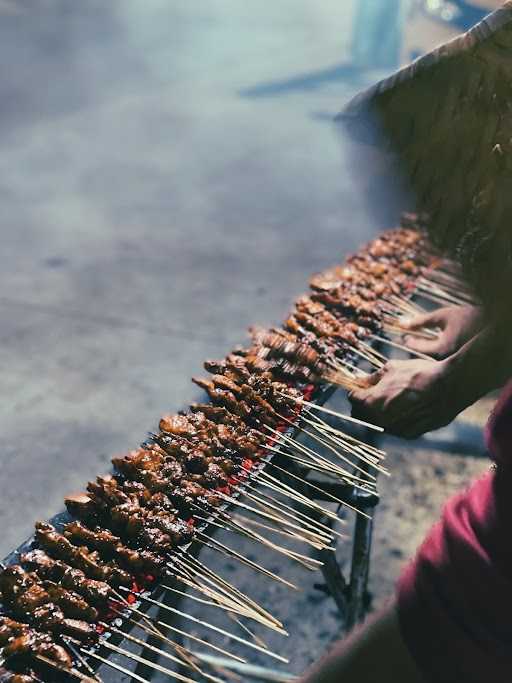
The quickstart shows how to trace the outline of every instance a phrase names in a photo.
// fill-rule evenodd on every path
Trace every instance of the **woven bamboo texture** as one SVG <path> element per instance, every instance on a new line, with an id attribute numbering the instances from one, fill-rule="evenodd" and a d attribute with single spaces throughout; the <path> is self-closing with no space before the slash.
<path id="1" fill-rule="evenodd" d="M 512 2 L 505 2 L 503 7 L 491 14 L 468 32 L 445 44 L 355 97 L 337 118 L 352 137 L 380 147 L 394 155 L 414 194 L 417 210 L 425 213 L 432 241 L 451 256 L 459 259 L 481 295 L 488 299 L 512 285 Z"/>

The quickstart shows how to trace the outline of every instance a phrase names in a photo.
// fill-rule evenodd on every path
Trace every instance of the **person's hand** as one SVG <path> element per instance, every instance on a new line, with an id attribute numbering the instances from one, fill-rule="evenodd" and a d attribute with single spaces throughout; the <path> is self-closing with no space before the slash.
<path id="1" fill-rule="evenodd" d="M 440 331 L 437 338 L 429 339 L 417 338 L 404 332 L 404 342 L 409 348 L 426 354 L 438 359 L 443 359 L 453 354 L 459 349 L 470 339 L 479 332 L 483 325 L 483 316 L 482 311 L 479 307 L 467 305 L 461 306 L 460 305 L 443 307 L 430 313 L 416 316 L 407 321 L 403 321 L 402 326 L 411 331 L 419 331 L 427 329 Z"/>
<path id="2" fill-rule="evenodd" d="M 408 438 L 416 438 L 427 432 L 444 426 L 451 422 L 465 406 L 458 405 L 461 392 L 452 390 L 453 381 L 446 361 L 414 360 L 390 360 L 383 368 L 371 375 L 371 386 L 353 391 L 348 395 L 353 407 L 352 414 L 356 417 L 368 420 L 382 427 L 389 433 Z"/>

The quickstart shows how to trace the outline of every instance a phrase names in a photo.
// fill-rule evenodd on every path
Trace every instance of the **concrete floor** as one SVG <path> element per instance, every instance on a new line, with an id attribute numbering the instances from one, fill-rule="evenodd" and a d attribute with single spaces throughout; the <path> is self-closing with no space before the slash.
<path id="1" fill-rule="evenodd" d="M 199 3 L 127 0 L 68 2 L 64 0 L 1 0 L 0 5 L 0 179 L 2 226 L 0 256 L 0 381 L 1 557 L 30 534 L 34 521 L 60 511 L 64 495 L 109 468 L 110 455 L 137 445 L 163 412 L 183 407 L 199 396 L 189 376 L 200 372 L 203 359 L 221 355 L 244 338 L 249 323 L 277 323 L 306 285 L 307 275 L 339 260 L 373 234 L 362 195 L 351 184 L 349 162 L 331 120 L 351 94 L 373 76 L 343 70 L 349 56 L 353 3 L 349 1 L 282 0 L 278 2 L 203 0 Z M 373 586 L 378 601 L 390 592 L 399 568 L 439 510 L 440 501 L 485 466 L 484 461 L 453 458 L 434 448 L 439 473 L 435 479 L 431 451 L 424 445 L 396 446 L 393 464 L 398 470 L 380 521 Z M 270 596 L 296 626 L 304 645 L 291 667 L 299 672 L 339 630 L 332 606 L 326 609 L 309 581 L 303 598 L 290 608 L 289 597 Z M 436 28 L 423 42 L 436 43 Z M 402 511 L 397 531 L 397 500 Z M 300 620 L 309 610 L 312 620 Z"/>
<path id="2" fill-rule="evenodd" d="M 2 13 L 0 96 L 4 105 L 0 114 L 2 235 L 0 258 L 0 358 L 3 395 L 0 417 L 2 479 L 0 556 L 30 532 L 34 519 L 58 511 L 64 494 L 108 466 L 110 454 L 135 446 L 163 411 L 181 409 L 198 395 L 190 380 L 205 358 L 222 354 L 244 338 L 247 325 L 281 320 L 294 297 L 303 291 L 308 274 L 336 260 L 367 237 L 361 198 L 351 191 L 336 134 L 328 118 L 335 114 L 350 90 L 344 82 L 273 97 L 248 97 L 240 92 L 264 82 L 332 65 L 346 54 L 350 21 L 345 7 L 330 1 L 320 9 L 311 1 L 277 3 L 209 1 L 198 4 L 136 1 L 67 3 L 48 0 L 37 5 L 19 3 L 20 13 Z"/>

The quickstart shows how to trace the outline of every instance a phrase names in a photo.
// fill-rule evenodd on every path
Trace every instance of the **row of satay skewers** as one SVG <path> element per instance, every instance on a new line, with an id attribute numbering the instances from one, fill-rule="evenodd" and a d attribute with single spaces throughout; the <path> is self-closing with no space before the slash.
<path id="1" fill-rule="evenodd" d="M 252 345 L 236 349 L 223 360 L 204 363 L 211 377 L 192 380 L 207 392 L 211 402 L 192 405 L 190 411 L 163 417 L 156 432 L 138 449 L 113 460 L 115 473 L 89 482 L 86 492 L 66 497 L 67 508 L 73 519 L 58 530 L 46 522 L 36 523 L 36 549 L 21 555 L 18 563 L 4 568 L 0 578 L 3 614 L 0 618 L 0 643 L 6 668 L 0 675 L 0 681 L 19 683 L 55 679 L 62 673 L 85 681 L 100 680 L 89 663 L 93 660 L 126 673 L 125 667 L 104 655 L 112 652 L 186 682 L 193 679 L 112 643 L 114 634 L 144 646 L 206 680 L 218 681 L 219 672 L 208 668 L 200 652 L 184 648 L 170 633 L 234 661 L 245 662 L 244 657 L 171 623 L 150 619 L 144 611 L 152 605 L 221 636 L 228 641 L 286 662 L 251 631 L 250 621 L 286 635 L 284 625 L 266 609 L 199 561 L 192 549 L 204 546 L 238 561 L 273 580 L 295 589 L 292 583 L 205 532 L 208 525 L 251 540 L 313 571 L 322 564 L 306 550 L 328 550 L 340 532 L 334 525 L 342 522 L 337 514 L 314 500 L 315 486 L 306 482 L 301 471 L 312 470 L 345 483 L 351 489 L 375 492 L 378 472 L 386 474 L 381 450 L 332 425 L 321 417 L 323 412 L 356 422 L 309 401 L 317 386 L 329 383 L 350 389 L 367 381 L 368 374 L 355 365 L 358 359 L 378 369 L 387 359 L 371 345 L 376 340 L 392 344 L 388 336 L 401 333 L 401 317 L 417 310 L 409 299 L 416 287 L 431 301 L 464 302 L 470 297 L 457 272 L 433 254 L 420 231 L 404 228 L 388 231 L 342 265 L 311 278 L 311 294 L 301 297 L 282 328 L 251 329 Z M 151 590 L 156 585 L 224 612 L 234 626 L 227 630 L 155 599 Z M 307 434 L 312 447 L 294 439 L 293 430 Z M 352 506 L 324 490 L 322 496 L 339 505 Z M 152 636 L 162 647 L 142 643 L 143 634 Z M 139 635 L 120 630 L 122 625 L 139 629 Z M 269 456 L 280 453 L 280 465 Z"/>

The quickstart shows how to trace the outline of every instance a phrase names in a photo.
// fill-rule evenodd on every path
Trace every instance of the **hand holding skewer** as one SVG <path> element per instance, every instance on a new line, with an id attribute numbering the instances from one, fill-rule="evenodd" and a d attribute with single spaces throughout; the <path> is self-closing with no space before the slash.
<path id="1" fill-rule="evenodd" d="M 482 329 L 484 321 L 481 307 L 469 305 L 453 305 L 443 307 L 431 312 L 415 316 L 401 322 L 402 328 L 406 328 L 404 335 L 404 342 L 412 350 L 427 354 L 437 359 L 443 359 L 453 354 Z M 437 334 L 429 339 L 417 336 L 417 332 L 437 330 Z"/>
<path id="2" fill-rule="evenodd" d="M 460 405 L 455 401 L 451 401 L 452 392 L 446 390 L 449 377 L 449 372 L 446 361 L 439 361 L 419 359 L 410 360 L 393 360 L 371 376 L 372 384 L 366 388 L 353 390 L 349 395 L 353 408 L 354 415 L 375 421 L 386 429 L 390 433 L 407 438 L 415 438 L 427 432 L 441 427 L 451 422 L 461 409 Z"/>

